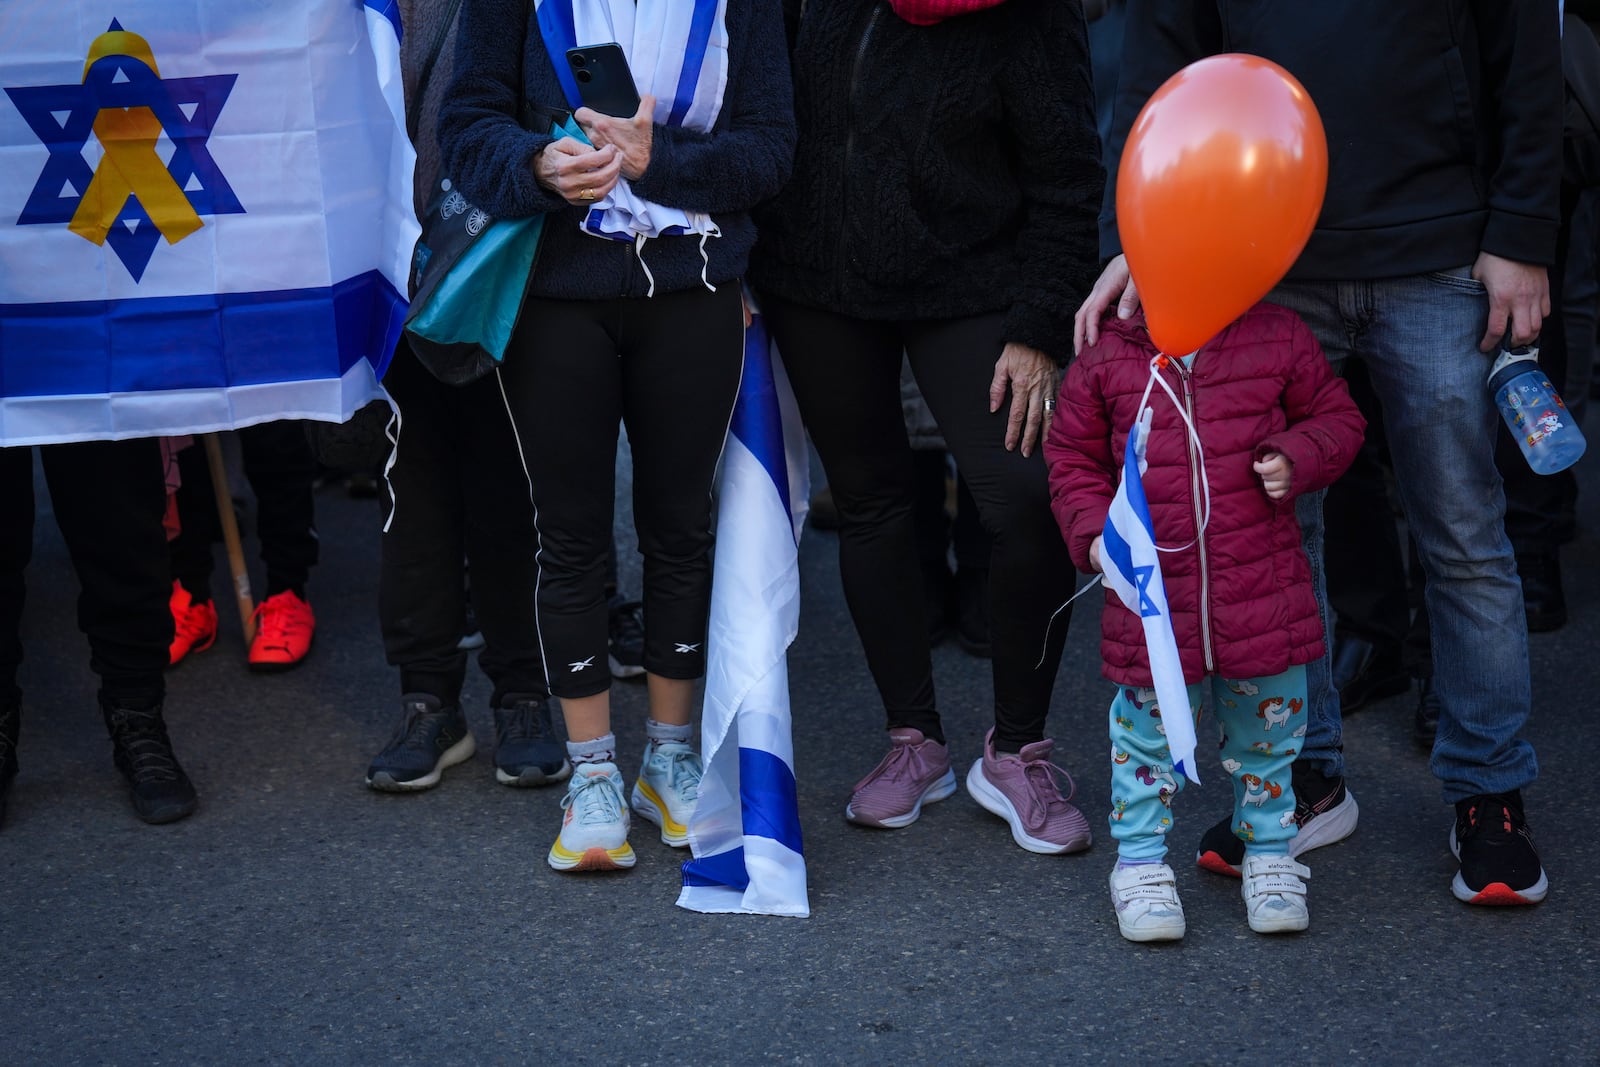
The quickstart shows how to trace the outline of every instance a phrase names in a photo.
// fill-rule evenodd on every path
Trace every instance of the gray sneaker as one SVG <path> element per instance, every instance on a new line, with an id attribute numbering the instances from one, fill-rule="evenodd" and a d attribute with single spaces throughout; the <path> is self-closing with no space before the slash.
<path id="1" fill-rule="evenodd" d="M 882 828 L 901 828 L 917 820 L 923 804 L 945 799 L 956 791 L 957 783 L 951 768 L 946 745 L 925 738 L 922 732 L 910 727 L 890 730 L 891 749 L 873 770 L 856 784 L 845 812 L 847 819 L 858 824 Z"/>
<path id="2" fill-rule="evenodd" d="M 500 783 L 517 787 L 542 786 L 559 782 L 571 775 L 571 765 L 567 757 L 565 744 L 555 733 L 549 699 L 541 694 L 508 694 L 502 698 L 501 706 L 494 709 L 496 778 Z"/>

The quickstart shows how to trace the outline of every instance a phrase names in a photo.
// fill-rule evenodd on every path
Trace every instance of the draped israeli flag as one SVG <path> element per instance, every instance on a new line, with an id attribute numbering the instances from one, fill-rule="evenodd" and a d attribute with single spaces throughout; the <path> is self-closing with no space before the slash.
<path id="1" fill-rule="evenodd" d="M 1150 668 L 1158 705 L 1163 711 L 1161 722 L 1176 769 L 1189 780 L 1200 783 L 1195 768 L 1196 735 L 1179 653 L 1169 612 L 1151 517 L 1142 484 L 1151 411 L 1147 408 L 1127 437 L 1121 483 L 1111 504 L 1102 535 L 1103 580 L 1123 604 L 1141 616 Z"/>
<path id="2" fill-rule="evenodd" d="M 417 234 L 411 195 L 414 154 L 406 136 L 399 64 L 400 17 L 394 0 L 55 0 L 0 4 L 0 446 L 213 431 L 289 417 L 341 421 L 381 391 L 377 383 L 401 330 L 409 255 Z"/>
<path id="3" fill-rule="evenodd" d="M 809 495 L 803 433 L 781 362 L 775 361 L 759 314 L 747 330 L 743 376 L 719 475 L 719 505 L 702 729 L 705 770 L 688 833 L 694 858 L 684 864 L 679 906 L 699 912 L 738 912 L 805 917 L 809 912 L 792 746 L 786 651 L 797 633 L 799 614 L 798 540 Z"/>

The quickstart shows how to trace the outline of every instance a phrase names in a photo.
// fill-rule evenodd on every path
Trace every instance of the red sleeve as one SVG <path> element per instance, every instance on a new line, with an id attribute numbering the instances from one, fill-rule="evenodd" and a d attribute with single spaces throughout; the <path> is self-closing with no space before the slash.
<path id="1" fill-rule="evenodd" d="M 1363 442 L 1366 423 L 1349 394 L 1346 383 L 1334 374 L 1322 350 L 1309 328 L 1296 316 L 1292 333 L 1290 371 L 1281 401 L 1289 422 L 1287 428 L 1259 443 L 1255 450 L 1256 460 L 1271 452 L 1281 453 L 1293 463 L 1290 491 L 1279 505 L 1285 505 L 1299 495 L 1328 487 L 1347 469 Z"/>
<path id="2" fill-rule="evenodd" d="M 1084 573 L 1094 573 L 1089 552 L 1093 540 L 1102 533 L 1109 507 L 1116 490 L 1116 466 L 1112 458 L 1111 425 L 1088 361 L 1082 357 L 1068 366 L 1044 446 L 1052 509 L 1075 566 Z"/>

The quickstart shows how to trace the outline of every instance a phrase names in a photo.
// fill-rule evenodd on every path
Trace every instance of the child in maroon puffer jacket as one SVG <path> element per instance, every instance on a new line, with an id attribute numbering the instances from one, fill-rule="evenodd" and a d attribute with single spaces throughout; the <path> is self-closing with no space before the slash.
<path id="1" fill-rule="evenodd" d="M 1192 713 L 1200 711 L 1201 683 L 1209 679 L 1224 764 L 1234 782 L 1234 831 L 1244 842 L 1243 891 L 1250 928 L 1263 933 L 1304 930 L 1309 922 L 1304 881 L 1310 872 L 1289 855 L 1296 828 L 1290 767 L 1304 732 L 1305 664 L 1322 655 L 1324 637 L 1293 505 L 1296 495 L 1326 487 L 1346 469 L 1362 441 L 1365 423 L 1308 328 L 1293 312 L 1265 303 L 1256 305 L 1190 357 L 1164 357 L 1149 339 L 1142 313 L 1127 320 L 1105 319 L 1099 344 L 1085 350 L 1067 371 L 1045 445 L 1054 513 L 1079 570 L 1101 572 L 1101 534 L 1117 487 L 1127 438 L 1140 419 L 1143 397 L 1151 413 L 1143 488 L 1160 554 L 1163 580 Z M 1185 781 L 1173 764 L 1155 699 L 1141 616 L 1107 590 L 1102 623 L 1104 674 L 1119 687 L 1110 712 L 1113 808 L 1109 824 L 1120 851 L 1110 882 L 1121 934 L 1133 941 L 1178 940 L 1186 929 L 1173 871 L 1164 861 L 1171 802 Z M 1195 426 L 1192 437 L 1178 403 Z"/>

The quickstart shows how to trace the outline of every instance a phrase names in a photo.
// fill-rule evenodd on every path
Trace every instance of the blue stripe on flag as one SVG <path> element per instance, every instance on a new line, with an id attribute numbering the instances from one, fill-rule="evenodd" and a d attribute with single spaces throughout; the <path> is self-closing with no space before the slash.
<path id="1" fill-rule="evenodd" d="M 749 886 L 749 877 L 746 869 L 744 850 L 741 846 L 725 852 L 688 861 L 682 864 L 683 882 L 684 886 L 715 887 L 727 887 L 743 890 Z"/>
<path id="2" fill-rule="evenodd" d="M 577 46 L 571 0 L 540 0 L 536 7 L 536 14 L 549 59 L 571 109 L 575 110 L 582 106 L 581 93 L 565 56 L 567 50 Z"/>
<path id="3" fill-rule="evenodd" d="M 803 849 L 797 802 L 797 785 L 791 769 L 780 757 L 768 751 L 740 746 L 739 750 L 740 784 L 743 830 L 746 835 L 771 838 L 797 854 L 803 854 Z"/>
<path id="4" fill-rule="evenodd" d="M 681 125 L 683 118 L 693 104 L 720 0 L 696 0 L 685 48 L 685 57 L 676 89 L 668 124 L 675 126 Z"/>
<path id="5" fill-rule="evenodd" d="M 768 473 L 792 527 L 793 523 L 782 420 L 772 368 L 768 335 L 761 317 L 756 315 L 746 332 L 744 371 L 729 431 L 740 440 Z"/>
<path id="6" fill-rule="evenodd" d="M 771 752 L 741 746 L 739 750 L 739 776 L 742 831 L 747 836 L 768 838 L 777 842 L 799 856 L 803 855 L 802 835 L 797 804 L 797 787 L 792 771 L 783 760 Z M 688 861 L 683 864 L 684 884 L 703 886 L 720 885 L 743 889 L 749 884 L 742 847 Z"/>
<path id="7" fill-rule="evenodd" d="M 1153 544 L 1155 540 L 1153 527 L 1139 469 L 1137 447 L 1138 425 L 1128 436 L 1125 448 L 1123 479 L 1128 501 L 1134 515 L 1149 535 Z"/>
<path id="8" fill-rule="evenodd" d="M 329 287 L 264 292 L 32 304 L 0 304 L 0 397 L 94 394 L 223 387 L 290 381 L 337 379 L 371 352 L 380 354 L 375 370 L 380 376 L 398 338 L 407 303 L 381 273 L 372 271 Z"/>
<path id="9" fill-rule="evenodd" d="M 396 0 L 365 0 L 365 7 L 374 11 L 392 23 L 397 40 L 401 40 L 403 32 L 401 13 Z"/>

